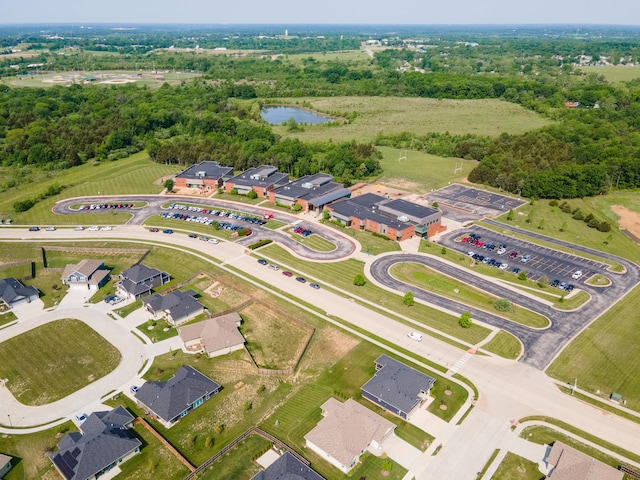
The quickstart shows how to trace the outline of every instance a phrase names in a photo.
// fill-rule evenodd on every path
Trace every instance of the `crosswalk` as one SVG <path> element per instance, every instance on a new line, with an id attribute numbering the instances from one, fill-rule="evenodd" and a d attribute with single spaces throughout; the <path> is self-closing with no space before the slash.
<path id="1" fill-rule="evenodd" d="M 449 369 L 447 373 L 450 375 L 457 373 L 466 365 L 473 356 L 476 350 L 470 349 L 452 365 Z"/>

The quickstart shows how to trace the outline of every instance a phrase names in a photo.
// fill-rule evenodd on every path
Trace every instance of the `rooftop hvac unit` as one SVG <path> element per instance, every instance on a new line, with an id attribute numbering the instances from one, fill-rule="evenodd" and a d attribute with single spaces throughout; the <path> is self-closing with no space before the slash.
<path id="1" fill-rule="evenodd" d="M 312 184 L 314 183 L 306 182 L 308 183 L 303 183 L 301 186 L 306 189 L 312 189 L 314 185 Z"/>
<path id="2" fill-rule="evenodd" d="M 206 172 L 204 171 L 200 171 L 196 172 L 196 177 L 198 177 L 202 178 L 206 176 Z"/>
<path id="3" fill-rule="evenodd" d="M 255 180 L 261 180 L 261 175 L 259 174 L 252 174 L 251 176 L 250 174 L 250 179 Z"/>
<path id="4" fill-rule="evenodd" d="M 408 222 L 409 220 L 409 218 L 407 216 L 403 215 L 397 217 L 397 220 L 401 222 Z"/>

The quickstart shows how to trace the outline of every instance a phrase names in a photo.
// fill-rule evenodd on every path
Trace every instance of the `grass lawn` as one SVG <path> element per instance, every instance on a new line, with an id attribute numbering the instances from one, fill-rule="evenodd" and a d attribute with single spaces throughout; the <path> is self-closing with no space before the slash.
<path id="1" fill-rule="evenodd" d="M 616 83 L 625 82 L 640 78 L 640 68 L 624 66 L 580 66 L 579 70 L 586 74 L 593 73 L 604 76 L 609 83 Z"/>
<path id="2" fill-rule="evenodd" d="M 601 391 L 604 399 L 614 392 L 620 393 L 627 402 L 627 407 L 637 411 L 640 410 L 640 378 L 636 374 L 640 369 L 640 330 L 637 325 L 638 313 L 640 309 L 640 286 L 638 286 L 617 303 L 567 346 L 547 370 L 548 374 L 562 381 L 570 381 L 577 376 L 581 388 L 593 393 L 597 390 Z"/>
<path id="3" fill-rule="evenodd" d="M 508 359 L 515 359 L 522 351 L 522 345 L 518 339 L 513 335 L 501 329 L 490 341 L 482 346 L 481 349 L 488 351 Z"/>
<path id="4" fill-rule="evenodd" d="M 210 467 L 198 475 L 198 480 L 239 480 L 250 479 L 261 470 L 261 467 L 252 459 L 266 448 L 268 448 L 273 443 L 259 435 L 255 434 L 247 437 L 239 443 Z"/>
<path id="5" fill-rule="evenodd" d="M 0 218 L 12 218 L 15 224 L 40 225 L 56 224 L 77 225 L 100 224 L 120 224 L 131 218 L 129 214 L 111 210 L 105 213 L 92 213 L 72 215 L 57 215 L 50 212 L 54 202 L 74 196 L 159 193 L 163 190 L 163 185 L 153 183 L 163 176 L 178 172 L 178 167 L 153 163 L 145 152 L 140 152 L 127 158 L 114 161 L 97 162 L 91 161 L 84 165 L 61 171 L 43 173 L 33 170 L 30 176 L 31 182 L 21 184 L 0 194 Z M 35 197 L 55 183 L 65 187 L 61 193 L 40 202 L 28 211 L 21 213 L 14 212 L 12 205 L 17 200 Z"/>
<path id="6" fill-rule="evenodd" d="M 332 251 L 336 249 L 336 245 L 329 241 L 319 236 L 314 234 L 307 237 L 302 236 L 294 233 L 289 232 L 291 238 L 295 241 L 304 245 L 313 250 L 321 252 L 328 252 Z"/>
<path id="7" fill-rule="evenodd" d="M 31 276 L 33 268 L 33 262 L 31 263 L 27 263 L 11 267 L 3 268 L 0 265 L 0 278 L 9 278 L 13 277 L 18 279 Z"/>
<path id="8" fill-rule="evenodd" d="M 18 319 L 17 318 L 14 312 L 10 311 L 5 311 L 7 312 L 0 313 L 0 326 L 5 325 L 14 321 Z"/>
<path id="9" fill-rule="evenodd" d="M 267 221 L 267 223 L 262 227 L 268 228 L 274 230 L 282 227 L 288 224 L 286 223 L 271 219 Z"/>
<path id="10" fill-rule="evenodd" d="M 220 283 L 217 276 L 215 280 L 208 276 L 203 275 L 184 286 L 181 290 L 193 289 L 199 294 L 198 301 L 204 305 L 210 313 L 216 313 L 228 310 L 241 304 L 251 298 L 241 291 L 234 288 L 227 284 Z M 216 282 L 219 282 L 214 291 L 218 294 L 214 297 L 204 292 Z"/>
<path id="11" fill-rule="evenodd" d="M 22 435 L 13 434 L 0 436 L 0 452 L 14 457 L 12 470 L 3 478 L 7 480 L 41 479 L 50 480 L 57 480 L 61 478 L 45 454 L 54 451 L 57 444 L 60 440 L 56 435 L 77 430 L 75 425 L 70 421 L 54 428 L 34 433 Z"/>
<path id="12" fill-rule="evenodd" d="M 159 215 L 149 216 L 144 222 L 144 225 L 158 227 L 162 229 L 166 228 L 173 229 L 175 234 L 182 232 L 186 233 L 191 232 L 213 237 L 224 240 L 235 240 L 232 236 L 232 231 L 224 229 L 217 229 L 213 226 L 210 226 L 194 222 L 189 222 L 182 220 L 170 218 L 164 218 Z M 157 235 L 161 236 L 163 235 L 160 231 Z"/>
<path id="13" fill-rule="evenodd" d="M 154 320 L 150 319 L 149 321 L 141 324 L 136 327 L 138 330 L 151 339 L 152 342 L 159 342 L 178 335 L 178 332 L 176 328 L 169 325 L 164 319 Z"/>
<path id="14" fill-rule="evenodd" d="M 115 310 L 118 315 L 124 318 L 135 311 L 141 308 L 142 306 L 142 300 L 137 300 L 123 307 L 119 308 Z"/>
<path id="15" fill-rule="evenodd" d="M 492 479 L 499 480 L 543 480 L 548 477 L 539 470 L 538 464 L 519 456 L 511 452 L 507 452 L 503 460 L 492 477 Z"/>
<path id="16" fill-rule="evenodd" d="M 340 227 L 330 222 L 324 220 L 323 225 L 326 226 L 331 227 L 344 233 L 352 237 L 361 244 L 363 253 L 364 252 L 371 255 L 377 255 L 381 253 L 399 251 L 401 250 L 399 243 L 386 238 L 374 236 L 371 232 L 355 230 L 348 228 Z"/>
<path id="17" fill-rule="evenodd" d="M 334 141 L 373 141 L 379 132 L 390 134 L 408 131 L 420 135 L 431 132 L 450 133 L 454 135 L 471 134 L 496 137 L 505 132 L 511 134 L 521 134 L 549 124 L 547 119 L 518 105 L 498 100 L 453 100 L 443 99 L 353 96 L 341 97 L 278 99 L 278 103 L 294 105 L 297 103 L 308 102 L 312 108 L 320 112 L 341 116 L 346 113 L 357 112 L 357 117 L 349 124 L 331 127 L 325 126 L 306 126 L 303 132 L 288 132 L 286 127 L 274 126 L 274 133 L 307 141 L 326 141 L 330 139 Z"/>
<path id="18" fill-rule="evenodd" d="M 530 310 L 514 305 L 511 312 L 497 312 L 492 306 L 498 298 L 445 275 L 419 264 L 405 262 L 393 266 L 390 272 L 396 279 L 411 284 L 428 291 L 484 310 L 496 315 L 502 316 L 518 323 L 536 328 L 544 328 L 550 325 L 550 321 L 544 317 Z"/>
<path id="19" fill-rule="evenodd" d="M 522 430 L 520 436 L 532 442 L 543 445 L 549 445 L 556 441 L 560 441 L 565 444 L 574 448 L 600 461 L 617 469 L 620 464 L 618 460 L 610 456 L 598 449 L 587 445 L 554 429 L 544 426 L 529 426 Z M 528 419 L 536 419 L 546 421 L 575 434 L 583 438 L 636 462 L 640 461 L 640 455 L 628 451 L 572 427 L 562 422 L 544 417 L 532 417 Z"/>
<path id="20" fill-rule="evenodd" d="M 256 205 L 266 200 L 267 199 L 263 197 L 259 197 L 255 199 L 250 199 L 247 195 L 227 193 L 216 193 L 212 198 L 220 200 L 230 201 L 252 205 Z"/>
<path id="21" fill-rule="evenodd" d="M 465 160 L 458 158 L 442 157 L 425 153 L 420 151 L 404 150 L 388 147 L 375 147 L 383 154 L 380 164 L 384 173 L 374 182 L 395 187 L 400 189 L 422 194 L 445 186 L 451 182 L 461 182 L 478 163 L 473 160 Z M 454 173 L 456 165 L 462 163 L 462 171 Z M 399 161 L 399 157 L 406 155 L 406 159 Z"/>
<path id="22" fill-rule="evenodd" d="M 8 378 L 7 387 L 19 402 L 29 405 L 43 405 L 61 399 L 109 373 L 116 368 L 121 358 L 120 353 L 94 330 L 78 320 L 66 319 L 48 323 L 10 339 L 0 344 L 0 378 Z"/>
<path id="23" fill-rule="evenodd" d="M 141 452 L 120 465 L 121 473 L 114 478 L 118 479 L 155 480 L 157 479 L 170 480 L 179 480 L 189 473 L 189 470 L 155 437 L 142 425 L 140 423 L 134 427 L 135 434 L 142 442 Z"/>
<path id="24" fill-rule="evenodd" d="M 319 263 L 306 261 L 296 258 L 277 245 L 270 245 L 260 250 L 260 254 L 292 267 L 296 271 L 304 272 L 337 289 L 337 293 L 347 292 L 398 312 L 434 328 L 472 343 L 477 343 L 489 334 L 486 328 L 475 325 L 468 329 L 461 329 L 457 322 L 457 318 L 422 304 L 418 303 L 411 307 L 404 305 L 402 295 L 391 293 L 369 282 L 365 286 L 358 287 L 353 285 L 353 278 L 358 274 L 364 274 L 364 264 L 358 260 L 350 259 L 345 261 L 326 263 Z"/>
<path id="25" fill-rule="evenodd" d="M 600 196 L 595 198 L 575 199 L 566 201 L 573 209 L 578 208 L 586 215 L 592 213 L 599 221 L 608 220 L 612 226 L 611 232 L 605 233 L 589 227 L 582 221 L 573 219 L 571 214 L 562 212 L 558 207 L 550 207 L 547 200 L 540 200 L 532 206 L 528 204 L 521 206 L 515 214 L 515 218 L 512 222 L 506 220 L 508 213 L 497 218 L 498 221 L 524 229 L 613 254 L 640 263 L 640 250 L 634 242 L 617 227 L 618 216 L 609 209 L 613 205 L 624 205 L 631 210 L 640 211 L 640 203 L 637 199 L 637 194 L 623 192 Z M 526 223 L 527 216 L 533 210 L 533 219 L 531 223 Z M 540 230 L 538 227 L 544 219 L 544 229 Z M 566 222 L 565 232 L 559 231 Z"/>
<path id="26" fill-rule="evenodd" d="M 139 261 L 143 254 L 143 248 L 138 252 L 133 252 L 129 253 L 120 251 L 116 249 L 102 248 L 98 249 L 94 252 L 75 251 L 71 246 L 69 250 L 46 250 L 47 267 L 52 268 L 64 268 L 69 264 L 74 264 L 88 258 L 104 261 L 106 267 L 111 270 L 111 274 L 115 276 L 119 274 Z"/>

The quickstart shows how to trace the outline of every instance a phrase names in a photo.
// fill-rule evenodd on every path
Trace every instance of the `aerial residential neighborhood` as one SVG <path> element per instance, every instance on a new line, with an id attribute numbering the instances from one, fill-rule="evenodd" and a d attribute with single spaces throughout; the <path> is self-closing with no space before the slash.
<path id="1" fill-rule="evenodd" d="M 355 13 L 347 1 L 338 19 L 331 5 L 298 5 L 299 18 L 289 25 L 290 11 L 252 1 L 216 10 L 202 3 L 194 9 L 158 8 L 144 17 L 117 0 L 99 15 L 93 3 L 53 9 L 15 4 L 4 6 L 0 32 L 0 479 L 272 480 L 628 480 L 640 478 L 640 334 L 637 325 L 640 302 L 640 173 L 637 112 L 640 95 L 640 31 L 636 25 L 606 25 L 608 10 L 634 22 L 636 5 L 609 5 L 579 14 L 591 21 L 567 26 L 514 5 L 502 5 L 489 15 L 466 0 L 452 10 L 475 17 L 458 23 L 440 6 L 401 8 L 373 3 Z M 232 11 L 255 21 L 243 26 L 227 15 Z M 555 15 L 578 15 L 559 2 Z M 361 24 L 369 13 L 378 23 Z"/>

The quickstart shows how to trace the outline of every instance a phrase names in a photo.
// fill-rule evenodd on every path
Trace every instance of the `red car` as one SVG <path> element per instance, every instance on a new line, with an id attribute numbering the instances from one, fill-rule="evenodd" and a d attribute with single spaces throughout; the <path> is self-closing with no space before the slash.
<path id="1" fill-rule="evenodd" d="M 292 272 L 288 271 L 284 271 L 281 273 L 287 277 L 291 277 L 293 276 Z"/>

